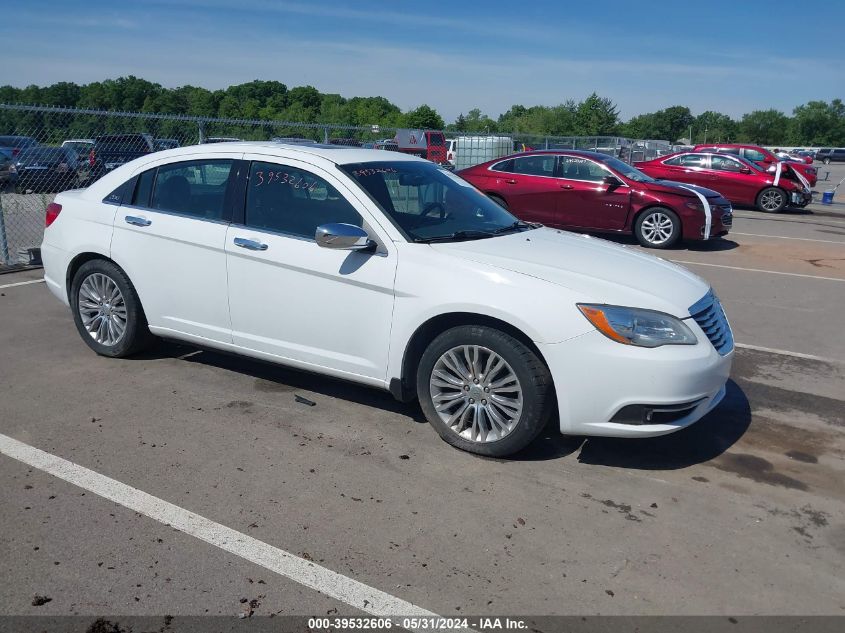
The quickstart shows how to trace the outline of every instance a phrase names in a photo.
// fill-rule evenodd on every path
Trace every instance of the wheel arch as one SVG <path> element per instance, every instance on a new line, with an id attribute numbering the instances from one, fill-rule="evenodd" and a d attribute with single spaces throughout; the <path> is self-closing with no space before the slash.
<path id="1" fill-rule="evenodd" d="M 681 235 L 683 235 L 684 225 L 684 220 L 681 212 L 672 206 L 661 201 L 651 201 L 645 206 L 635 212 L 631 218 L 630 229 L 632 233 L 634 233 L 636 224 L 639 218 L 645 213 L 656 208 L 663 208 L 672 211 L 678 218 L 681 224 L 680 228 L 681 230 Z"/>
<path id="2" fill-rule="evenodd" d="M 484 314 L 469 312 L 450 312 L 433 316 L 417 327 L 405 346 L 400 369 L 402 375 L 390 379 L 389 390 L 394 397 L 401 401 L 407 402 L 416 398 L 416 374 L 418 365 L 424 351 L 431 342 L 440 334 L 451 328 L 464 325 L 477 325 L 495 328 L 515 338 L 534 352 L 548 369 L 548 363 L 530 336 L 517 327 L 501 319 Z"/>

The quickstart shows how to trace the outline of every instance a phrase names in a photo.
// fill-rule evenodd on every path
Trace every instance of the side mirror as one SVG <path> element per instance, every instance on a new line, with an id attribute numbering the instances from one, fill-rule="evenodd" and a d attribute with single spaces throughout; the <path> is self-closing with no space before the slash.
<path id="1" fill-rule="evenodd" d="M 315 233 L 315 240 L 318 246 L 331 249 L 359 251 L 372 250 L 376 247 L 376 243 L 370 239 L 368 233 L 360 227 L 351 224 L 339 223 L 331 223 L 318 226 Z"/>
<path id="2" fill-rule="evenodd" d="M 752 170 L 748 167 L 743 166 L 743 167 L 740 168 L 739 173 L 746 174 L 751 174 L 752 172 Z"/>
<path id="3" fill-rule="evenodd" d="M 610 187 L 616 187 L 624 185 L 624 182 L 614 175 L 608 175 L 603 178 L 602 182 Z"/>

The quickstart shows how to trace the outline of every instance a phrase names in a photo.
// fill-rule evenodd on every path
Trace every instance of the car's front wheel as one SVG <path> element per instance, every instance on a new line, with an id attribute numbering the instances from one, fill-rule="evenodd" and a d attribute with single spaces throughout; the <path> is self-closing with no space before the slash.
<path id="1" fill-rule="evenodd" d="M 70 301 L 76 327 L 86 344 L 99 354 L 111 357 L 125 357 L 140 351 L 149 345 L 153 339 L 149 331 L 142 307 L 136 292 L 125 272 L 112 262 L 104 260 L 92 260 L 83 264 L 73 277 L 70 293 Z"/>
<path id="2" fill-rule="evenodd" d="M 777 213 L 787 206 L 788 198 L 786 192 L 779 188 L 775 187 L 767 187 L 758 194 L 756 202 L 756 206 L 760 211 L 768 213 Z"/>
<path id="3" fill-rule="evenodd" d="M 446 442 L 461 449 L 486 456 L 501 457 L 515 453 L 528 445 L 544 427 L 553 408 L 554 400 L 552 380 L 547 367 L 532 349 L 510 335 L 489 326 L 457 326 L 444 332 L 434 339 L 423 354 L 417 370 L 417 392 L 423 410 L 429 422 Z"/>
<path id="4" fill-rule="evenodd" d="M 641 245 L 650 248 L 666 249 L 675 244 L 681 236 L 681 220 L 674 212 L 666 208 L 656 207 L 647 210 L 638 217 L 635 223 L 634 230 L 635 236 Z"/>

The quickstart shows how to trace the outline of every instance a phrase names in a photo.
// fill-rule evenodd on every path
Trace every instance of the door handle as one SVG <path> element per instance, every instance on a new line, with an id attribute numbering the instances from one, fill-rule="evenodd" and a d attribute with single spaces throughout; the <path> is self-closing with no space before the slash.
<path id="1" fill-rule="evenodd" d="M 515 179 L 507 179 L 504 181 L 508 184 L 517 184 L 517 180 Z"/>
<path id="2" fill-rule="evenodd" d="M 561 184 L 560 186 L 561 188 L 566 190 L 570 190 L 574 188 L 573 185 L 569 184 Z"/>
<path id="3" fill-rule="evenodd" d="M 268 245 L 259 241 L 246 238 L 234 237 L 234 245 L 250 250 L 259 251 L 265 251 L 268 249 Z"/>
<path id="4" fill-rule="evenodd" d="M 151 221 L 146 218 L 138 216 L 125 216 L 126 223 L 137 226 L 144 227 L 151 225 Z"/>

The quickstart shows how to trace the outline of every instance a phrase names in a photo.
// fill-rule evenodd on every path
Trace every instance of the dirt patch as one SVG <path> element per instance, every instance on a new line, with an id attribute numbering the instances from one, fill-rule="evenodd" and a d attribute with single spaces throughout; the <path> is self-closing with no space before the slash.
<path id="1" fill-rule="evenodd" d="M 755 455 L 740 453 L 725 453 L 711 463 L 714 467 L 724 471 L 733 473 L 742 478 L 746 478 L 761 483 L 804 491 L 808 490 L 808 486 L 804 482 L 788 476 L 775 470 L 773 464 L 767 460 Z"/>

